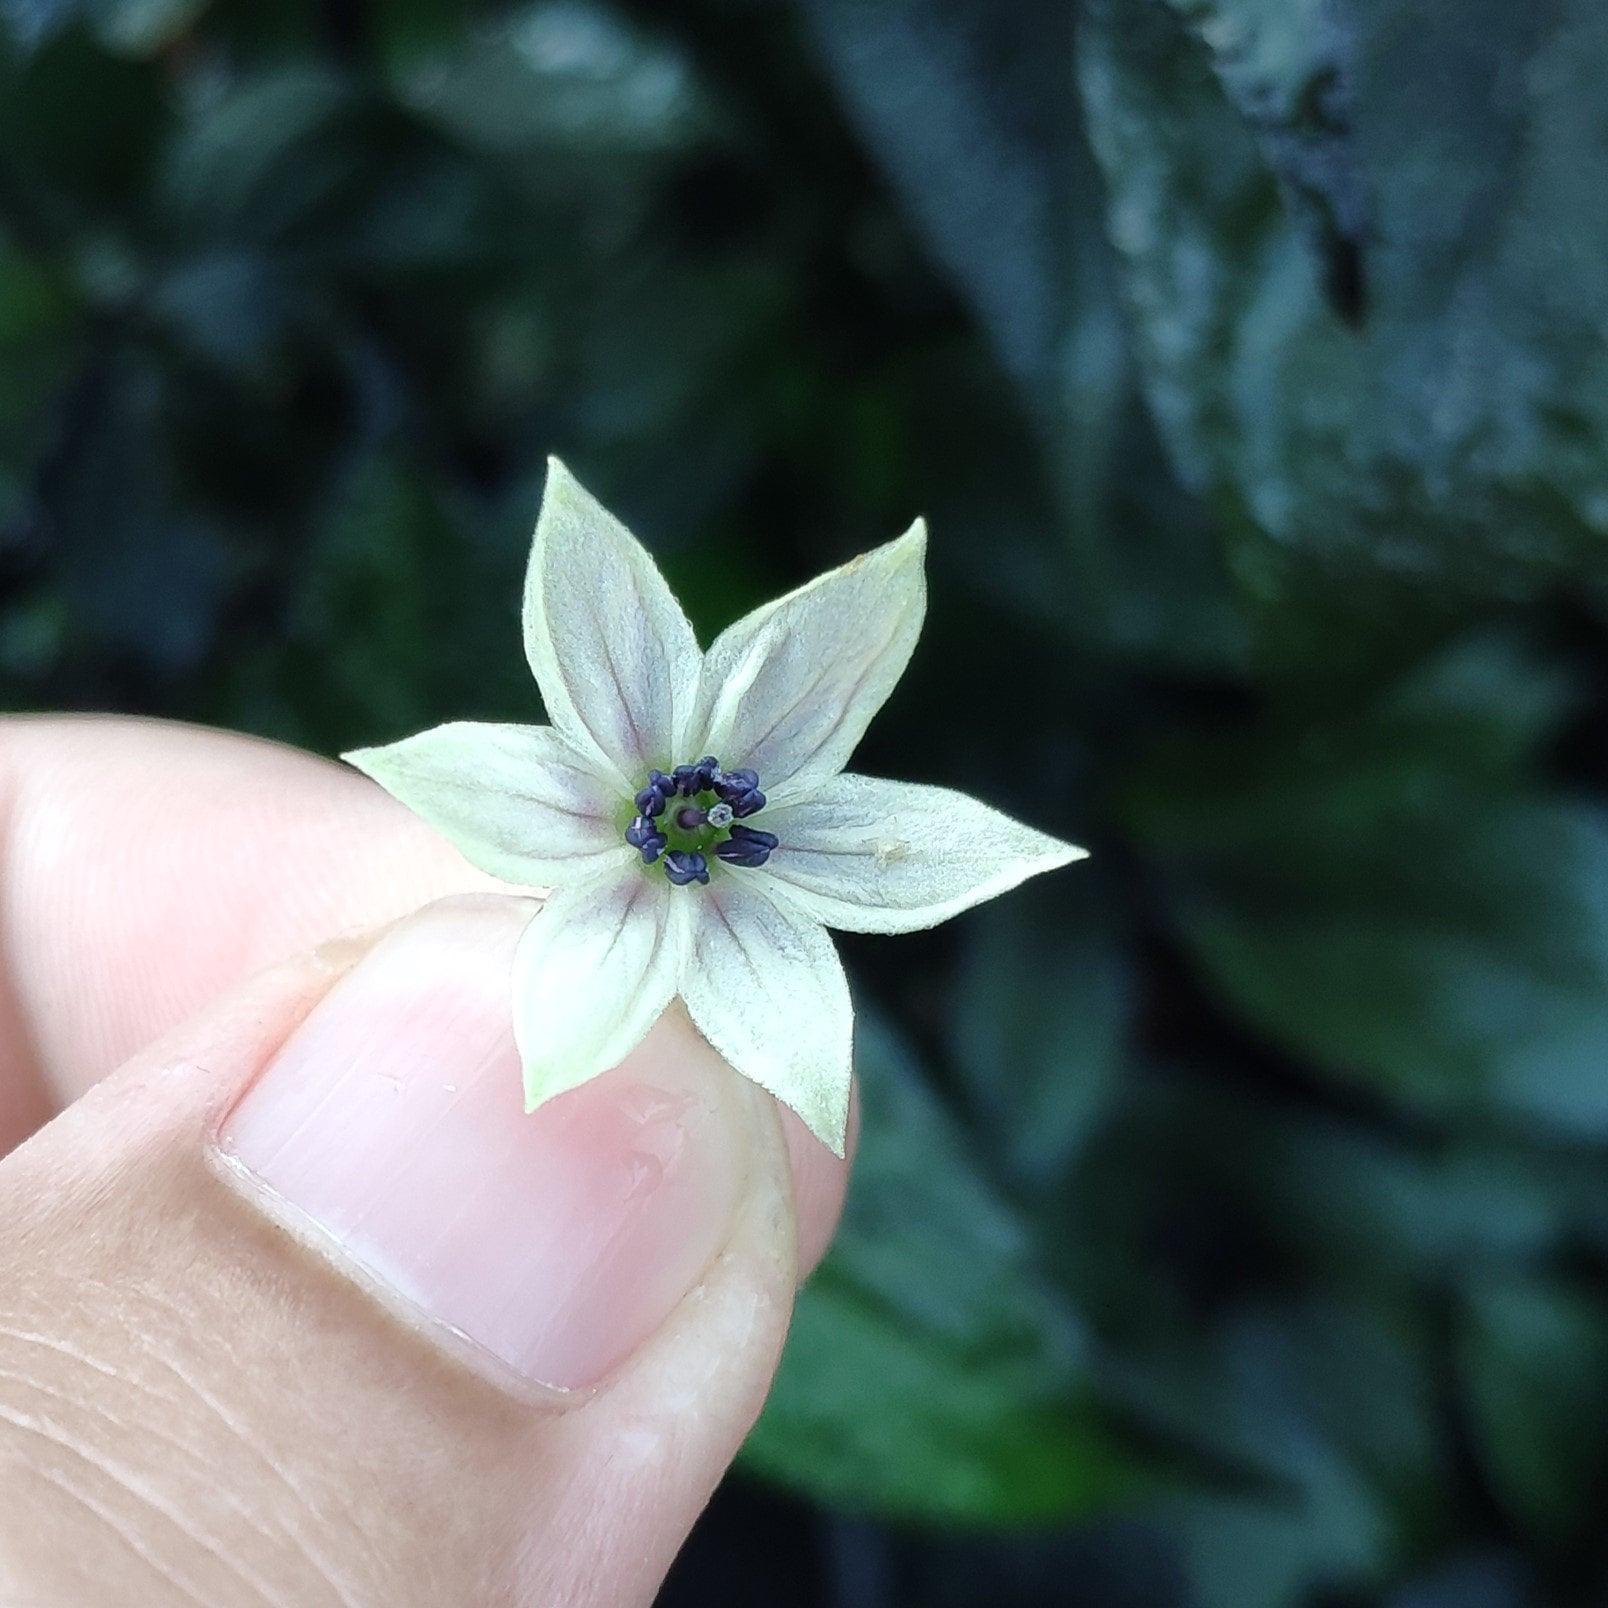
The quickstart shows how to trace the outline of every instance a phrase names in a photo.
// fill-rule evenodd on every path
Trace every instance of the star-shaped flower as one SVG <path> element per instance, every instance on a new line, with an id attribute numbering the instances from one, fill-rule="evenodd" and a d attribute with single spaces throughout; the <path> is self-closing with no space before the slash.
<path id="1" fill-rule="evenodd" d="M 924 525 L 746 616 L 701 653 L 692 628 L 645 549 L 553 459 L 527 574 L 523 613 L 524 646 L 552 723 L 548 727 L 458 722 L 345 757 L 445 835 L 475 866 L 512 883 L 555 889 L 522 936 L 514 966 L 514 1021 L 528 1110 L 620 1063 L 678 994 L 701 1033 L 740 1072 L 793 1108 L 825 1143 L 842 1154 L 851 1083 L 851 1000 L 828 928 L 888 934 L 925 928 L 1083 854 L 954 790 L 844 773 L 850 753 L 906 668 L 925 612 Z"/>

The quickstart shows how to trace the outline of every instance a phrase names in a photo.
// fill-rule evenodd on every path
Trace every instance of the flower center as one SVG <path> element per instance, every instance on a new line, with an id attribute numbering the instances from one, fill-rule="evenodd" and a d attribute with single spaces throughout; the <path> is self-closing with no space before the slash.
<path id="1" fill-rule="evenodd" d="M 670 773 L 653 769 L 634 799 L 636 814 L 624 834 L 626 842 L 638 850 L 645 865 L 661 863 L 668 880 L 674 885 L 706 884 L 710 881 L 709 855 L 735 867 L 761 867 L 778 844 L 776 835 L 744 824 L 745 819 L 757 814 L 767 802 L 756 773 L 751 769 L 723 770 L 714 756 L 707 756 L 692 765 L 679 765 Z"/>

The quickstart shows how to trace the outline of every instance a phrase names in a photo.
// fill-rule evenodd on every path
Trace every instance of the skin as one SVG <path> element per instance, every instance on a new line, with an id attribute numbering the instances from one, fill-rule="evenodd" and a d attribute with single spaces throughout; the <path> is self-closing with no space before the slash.
<path id="1" fill-rule="evenodd" d="M 361 776 L 304 754 L 224 734 L 129 720 L 0 720 L 0 1153 L 0 1390 L 0 1601 L 37 1607 L 187 1603 L 261 1605 L 646 1604 L 759 1409 L 775 1368 L 797 1282 L 822 1254 L 841 1205 L 846 1166 L 714 1056 L 674 1009 L 640 1053 L 674 1062 L 744 1123 L 750 1157 L 729 1237 L 692 1292 L 596 1389 L 562 1397 L 522 1391 L 475 1367 L 368 1289 L 345 1265 L 294 1238 L 219 1174 L 211 1143 L 221 1120 L 307 1015 L 373 947 L 375 931 L 438 899 L 503 902 L 451 849 Z"/>

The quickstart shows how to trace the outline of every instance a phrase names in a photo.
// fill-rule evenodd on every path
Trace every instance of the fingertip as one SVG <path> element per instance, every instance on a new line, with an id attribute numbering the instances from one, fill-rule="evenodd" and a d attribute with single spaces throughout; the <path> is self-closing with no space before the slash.
<path id="1" fill-rule="evenodd" d="M 859 1131 L 859 1104 L 857 1087 L 852 1092 L 843 1154 L 840 1158 L 816 1137 L 797 1114 L 785 1107 L 780 1107 L 783 1130 L 791 1165 L 796 1223 L 798 1277 L 801 1283 L 821 1261 L 833 1237 L 842 1212 Z"/>

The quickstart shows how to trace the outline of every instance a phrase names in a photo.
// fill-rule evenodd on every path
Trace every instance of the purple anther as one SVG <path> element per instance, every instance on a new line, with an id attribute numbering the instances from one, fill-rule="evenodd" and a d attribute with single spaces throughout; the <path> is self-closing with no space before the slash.
<path id="1" fill-rule="evenodd" d="M 724 862 L 741 867 L 756 868 L 765 864 L 771 852 L 778 846 L 779 840 L 775 834 L 737 824 L 732 827 L 729 838 L 716 845 L 715 854 Z"/>
<path id="2" fill-rule="evenodd" d="M 712 785 L 719 796 L 729 802 L 757 788 L 759 780 L 757 772 L 750 769 L 739 769 L 722 772 L 712 780 Z"/>
<path id="3" fill-rule="evenodd" d="M 663 811 L 666 801 L 665 795 L 650 783 L 635 794 L 634 804 L 641 817 L 655 817 Z"/>
<path id="4" fill-rule="evenodd" d="M 676 791 L 676 784 L 672 776 L 654 767 L 649 771 L 647 786 L 656 790 L 665 799 L 672 797 Z"/>
<path id="5" fill-rule="evenodd" d="M 763 808 L 766 802 L 766 795 L 756 788 L 750 788 L 737 796 L 728 795 L 726 800 L 730 805 L 735 816 L 741 818 L 751 816 Z"/>
<path id="6" fill-rule="evenodd" d="M 683 886 L 693 883 L 707 884 L 710 880 L 705 856 L 695 851 L 673 850 L 664 856 L 664 872 L 672 884 Z"/>
<path id="7" fill-rule="evenodd" d="M 672 774 L 677 789 L 683 797 L 691 797 L 700 790 L 697 767 L 693 765 L 677 765 Z"/>
<path id="8" fill-rule="evenodd" d="M 708 791 L 714 786 L 715 778 L 721 773 L 718 759 L 712 755 L 704 755 L 693 767 L 696 792 Z"/>
<path id="9" fill-rule="evenodd" d="M 631 846 L 638 849 L 645 864 L 652 864 L 666 848 L 668 840 L 649 817 L 639 814 L 625 831 L 625 840 Z"/>

